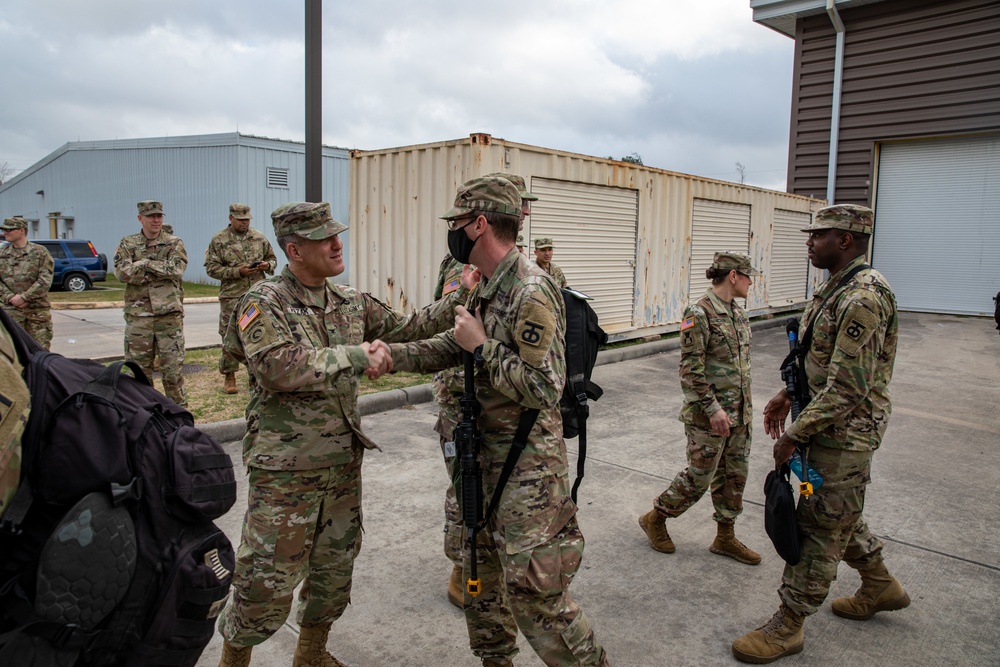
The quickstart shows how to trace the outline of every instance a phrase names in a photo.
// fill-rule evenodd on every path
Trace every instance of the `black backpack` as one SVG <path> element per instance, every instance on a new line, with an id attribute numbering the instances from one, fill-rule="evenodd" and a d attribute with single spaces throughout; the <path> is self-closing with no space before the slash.
<path id="1" fill-rule="evenodd" d="M 0 317 L 15 340 L 31 396 L 31 411 L 22 439 L 22 463 L 19 490 L 0 519 L 0 666 L 9 667 L 36 665 L 194 666 L 214 632 L 215 620 L 228 594 L 235 562 L 231 543 L 212 521 L 226 513 L 235 501 L 236 486 L 231 460 L 216 440 L 196 429 L 191 414 L 154 390 L 138 365 L 121 361 L 106 367 L 88 360 L 73 360 L 43 350 L 0 309 Z M 134 378 L 120 372 L 131 368 Z"/>

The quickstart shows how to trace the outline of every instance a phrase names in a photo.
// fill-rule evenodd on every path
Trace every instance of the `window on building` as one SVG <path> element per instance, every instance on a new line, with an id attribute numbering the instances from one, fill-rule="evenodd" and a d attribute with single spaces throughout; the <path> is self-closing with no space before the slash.
<path id="1" fill-rule="evenodd" d="M 266 167 L 266 186 L 270 188 L 282 188 L 287 189 L 289 186 L 289 177 L 287 168 Z"/>

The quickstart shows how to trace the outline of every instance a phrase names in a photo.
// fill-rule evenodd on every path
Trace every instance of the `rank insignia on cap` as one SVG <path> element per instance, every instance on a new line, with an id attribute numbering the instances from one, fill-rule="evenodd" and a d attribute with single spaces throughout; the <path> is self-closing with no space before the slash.
<path id="1" fill-rule="evenodd" d="M 239 327 L 241 331 L 245 330 L 261 313 L 256 303 L 251 303 L 249 307 L 246 309 L 238 322 Z"/>

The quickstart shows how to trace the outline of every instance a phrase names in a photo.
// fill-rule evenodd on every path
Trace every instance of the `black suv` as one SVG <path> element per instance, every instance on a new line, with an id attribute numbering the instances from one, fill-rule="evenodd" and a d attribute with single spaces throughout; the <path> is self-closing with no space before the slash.
<path id="1" fill-rule="evenodd" d="M 91 241 L 76 239 L 34 239 L 30 241 L 46 248 L 52 256 L 54 261 L 52 288 L 60 287 L 73 292 L 81 292 L 90 288 L 93 282 L 104 282 L 106 278 L 108 264 L 106 255 L 98 253 Z"/>

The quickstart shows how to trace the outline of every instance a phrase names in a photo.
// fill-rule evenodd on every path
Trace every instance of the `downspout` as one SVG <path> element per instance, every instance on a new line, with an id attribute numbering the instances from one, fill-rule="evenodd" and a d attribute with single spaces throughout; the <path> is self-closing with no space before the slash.
<path id="1" fill-rule="evenodd" d="M 835 196 L 839 142 L 839 129 L 843 71 L 845 35 L 845 28 L 835 4 L 837 0 L 827 0 L 827 12 L 836 31 L 836 47 L 831 116 L 829 156 L 826 197 L 829 206 L 835 204 Z"/>

